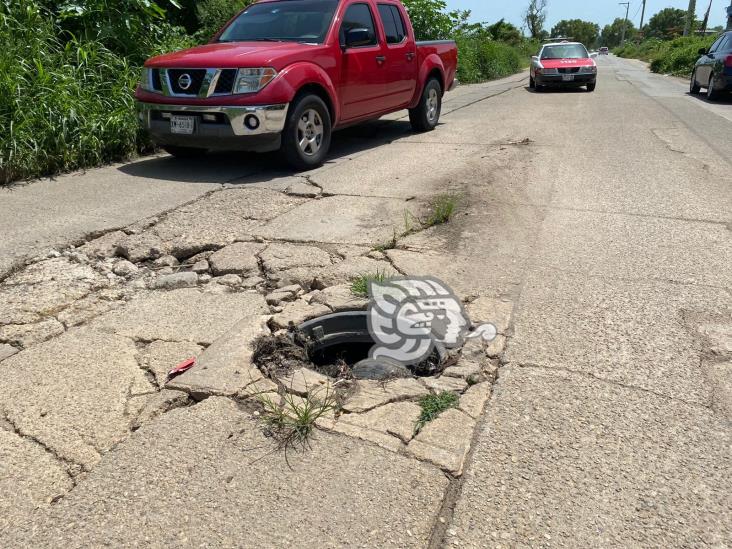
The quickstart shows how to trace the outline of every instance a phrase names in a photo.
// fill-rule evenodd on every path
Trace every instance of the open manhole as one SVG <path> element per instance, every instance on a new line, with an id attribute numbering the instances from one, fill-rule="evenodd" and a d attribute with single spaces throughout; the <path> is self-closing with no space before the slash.
<path id="1" fill-rule="evenodd" d="M 368 354 L 375 343 L 368 330 L 368 313 L 364 311 L 348 311 L 322 316 L 305 322 L 293 329 L 288 336 L 259 341 L 255 348 L 254 360 L 261 369 L 270 375 L 277 374 L 303 366 L 334 378 L 343 377 L 377 380 L 417 376 L 423 377 L 439 375 L 448 364 L 448 354 L 442 345 L 436 342 L 432 353 L 427 359 L 415 364 L 406 365 L 385 358 L 371 359 Z"/>

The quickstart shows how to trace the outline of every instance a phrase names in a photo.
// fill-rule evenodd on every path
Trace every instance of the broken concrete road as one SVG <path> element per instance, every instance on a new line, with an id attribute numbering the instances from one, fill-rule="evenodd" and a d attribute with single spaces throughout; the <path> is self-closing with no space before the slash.
<path id="1" fill-rule="evenodd" d="M 530 94 L 523 76 L 459 89 L 447 96 L 442 125 L 433 133 L 413 135 L 403 113 L 339 133 L 330 163 L 301 177 L 279 173 L 272 157 L 213 156 L 205 163 L 154 158 L 1 191 L 0 222 L 11 220 L 0 253 L 0 456 L 7 472 L 0 480 L 1 546 L 310 546 L 449 547 L 688 545 L 724 546 L 732 540 L 730 438 L 732 326 L 729 163 L 714 147 L 731 144 L 726 107 L 682 96 L 671 81 L 642 74 L 627 62 L 604 58 L 597 92 Z M 490 345 L 465 347 L 460 362 L 435 378 L 353 383 L 340 411 L 322 416 L 309 447 L 285 453 L 277 447 L 258 398 L 291 388 L 301 403 L 324 380 L 310 372 L 270 379 L 252 363 L 252 340 L 316 315 L 365 306 L 349 287 L 354 276 L 377 273 L 433 275 L 442 278 L 459 294 L 474 322 L 494 322 L 501 335 Z M 419 231 L 419 220 L 436 194 L 459 193 L 462 201 L 450 223 Z M 416 432 L 422 397 L 445 389 L 456 393 L 456 405 Z M 199 364 L 169 383 L 169 369 L 194 356 Z M 44 204 L 59 200 L 54 217 L 36 204 Z M 699 148 L 705 135 L 714 136 L 714 146 Z M 13 232 L 24 212 L 26 233 Z"/>

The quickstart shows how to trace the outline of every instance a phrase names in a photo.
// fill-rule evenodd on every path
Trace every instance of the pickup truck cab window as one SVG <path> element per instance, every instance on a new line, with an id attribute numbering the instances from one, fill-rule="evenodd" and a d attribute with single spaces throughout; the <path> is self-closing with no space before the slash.
<path id="1" fill-rule="evenodd" d="M 286 2 L 264 2 L 251 5 L 244 11 L 223 31 L 218 40 L 220 42 L 235 42 L 254 41 L 324 43 L 339 1 L 335 0 L 290 0 Z"/>
<path id="2" fill-rule="evenodd" d="M 378 45 L 378 41 L 373 17 L 369 5 L 364 3 L 358 3 L 350 5 L 345 13 L 341 27 L 340 34 L 340 38 L 341 44 L 346 44 L 346 35 L 350 30 L 359 29 L 364 29 L 368 30 L 370 39 L 369 43 L 364 44 L 358 47 L 372 47 Z"/>
<path id="3" fill-rule="evenodd" d="M 387 44 L 399 44 L 405 40 L 406 36 L 405 26 L 398 8 L 390 4 L 378 4 L 378 8 L 384 29 Z"/>

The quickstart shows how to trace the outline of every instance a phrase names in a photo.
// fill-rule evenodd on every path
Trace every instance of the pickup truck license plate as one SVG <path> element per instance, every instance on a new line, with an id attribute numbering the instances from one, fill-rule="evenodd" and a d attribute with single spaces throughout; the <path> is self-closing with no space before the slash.
<path id="1" fill-rule="evenodd" d="M 170 122 L 171 126 L 171 133 L 178 134 L 193 134 L 195 129 L 195 117 L 191 116 L 171 116 Z"/>
<path id="2" fill-rule="evenodd" d="M 562 77 L 562 81 L 573 81 L 574 79 L 574 75 L 572 74 L 563 74 Z"/>

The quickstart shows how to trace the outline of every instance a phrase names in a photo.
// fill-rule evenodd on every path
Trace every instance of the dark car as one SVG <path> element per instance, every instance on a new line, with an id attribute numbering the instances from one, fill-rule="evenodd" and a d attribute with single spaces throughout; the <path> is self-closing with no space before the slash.
<path id="1" fill-rule="evenodd" d="M 711 100 L 715 99 L 725 91 L 732 91 L 732 31 L 721 34 L 708 50 L 704 49 L 699 50 L 700 58 L 696 63 L 690 81 L 690 93 L 698 94 L 701 88 L 707 88 L 707 97 Z"/>

